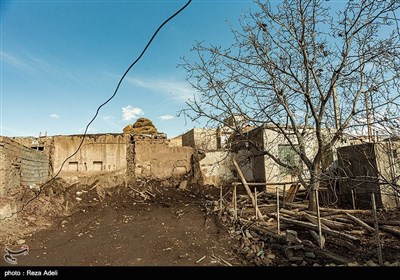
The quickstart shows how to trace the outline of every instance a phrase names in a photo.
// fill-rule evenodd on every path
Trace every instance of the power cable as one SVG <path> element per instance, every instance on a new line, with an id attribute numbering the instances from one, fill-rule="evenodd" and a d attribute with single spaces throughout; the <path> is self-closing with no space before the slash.
<path id="1" fill-rule="evenodd" d="M 9 217 L 5 217 L 0 220 L 4 220 L 10 218 L 14 215 L 19 213 L 23 211 L 26 206 L 34 200 L 41 194 L 44 187 L 48 184 L 55 180 L 59 175 L 65 163 L 71 158 L 76 155 L 81 148 L 83 144 L 87 134 L 89 127 L 94 121 L 96 119 L 101 108 L 111 101 L 116 95 L 122 82 L 128 73 L 131 69 L 142 57 L 158 33 L 162 28 L 162 27 L 184 10 L 193 0 L 189 0 L 188 2 L 172 15 L 168 18 L 159 26 L 150 39 L 140 54 L 130 65 L 121 77 L 114 92 L 111 97 L 110 97 L 103 103 L 98 107 L 95 114 L 86 127 L 81 141 L 76 151 L 66 158 L 61 165 L 57 173 L 50 179 L 44 183 L 39 187 L 39 192 L 32 198 L 25 203 L 23 205 L 20 210 L 12 213 Z"/>

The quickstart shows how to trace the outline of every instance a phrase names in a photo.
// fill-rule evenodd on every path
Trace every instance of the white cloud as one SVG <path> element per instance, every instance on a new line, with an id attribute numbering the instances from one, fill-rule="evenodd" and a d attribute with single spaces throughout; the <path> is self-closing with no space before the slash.
<path id="1" fill-rule="evenodd" d="M 162 115 L 164 116 L 160 116 L 159 119 L 162 120 L 169 120 L 174 119 L 174 116 L 170 115 Z"/>
<path id="2" fill-rule="evenodd" d="M 186 101 L 194 96 L 198 95 L 198 92 L 191 87 L 191 85 L 185 82 L 169 80 L 167 79 L 157 79 L 151 78 L 153 79 L 139 78 L 141 79 L 135 78 L 125 78 L 128 82 L 136 86 L 170 95 L 174 99 L 180 101 Z"/>
<path id="3" fill-rule="evenodd" d="M 140 108 L 133 107 L 130 105 L 126 105 L 128 106 L 122 107 L 122 112 L 123 120 L 128 121 L 130 121 L 134 119 L 137 119 L 139 116 L 144 114 L 144 111 Z"/>
<path id="4" fill-rule="evenodd" d="M 53 113 L 54 114 L 50 114 L 49 117 L 53 119 L 58 119 L 61 117 L 57 114 Z"/>
<path id="5" fill-rule="evenodd" d="M 0 53 L 1 60 L 7 64 L 21 71 L 23 71 L 29 74 L 39 75 L 46 74 L 58 74 L 63 68 L 57 66 L 57 64 L 51 64 L 44 59 L 39 57 L 31 52 L 25 50 L 21 50 L 18 54 L 14 54 L 2 51 Z"/>
<path id="6" fill-rule="evenodd" d="M 0 57 L 1 61 L 6 63 L 20 70 L 27 70 L 32 68 L 21 59 L 9 53 L 2 51 L 0 53 Z"/>
<path id="7" fill-rule="evenodd" d="M 5 67 L 12 67 L 31 76 L 36 78 L 34 83 L 41 83 L 45 86 L 48 87 L 49 82 L 54 83 L 59 79 L 63 81 L 69 81 L 92 88 L 94 84 L 97 84 L 98 76 L 102 74 L 101 71 L 90 72 L 88 73 L 72 64 L 68 64 L 59 60 L 59 59 L 48 55 L 44 56 L 23 48 L 19 48 L 18 51 L 10 52 L 0 51 L 0 59 L 3 64 L 4 62 Z M 95 78 L 96 82 L 93 82 Z"/>

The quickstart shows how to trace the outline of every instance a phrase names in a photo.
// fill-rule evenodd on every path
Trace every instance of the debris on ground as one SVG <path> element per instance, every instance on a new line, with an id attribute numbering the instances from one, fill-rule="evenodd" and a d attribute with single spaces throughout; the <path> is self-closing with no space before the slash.
<path id="1" fill-rule="evenodd" d="M 218 216 L 222 223 L 230 228 L 229 233 L 239 243 L 238 253 L 244 257 L 250 264 L 261 266 L 288 266 L 374 266 L 379 264 L 375 234 L 374 223 L 372 219 L 371 210 L 355 210 L 335 208 L 320 207 L 320 219 L 315 211 L 308 211 L 308 201 L 299 199 L 292 202 L 284 202 L 281 195 L 278 200 L 275 192 L 259 191 L 256 195 L 257 211 L 254 206 L 252 199 L 248 194 L 235 193 L 236 187 L 228 186 L 218 199 L 209 199 L 206 204 L 209 212 Z M 378 214 L 379 233 L 381 242 L 384 266 L 398 265 L 398 260 L 400 256 L 400 222 L 397 210 L 381 210 Z M 321 239 L 318 233 L 319 231 L 318 220 L 320 220 L 321 229 Z"/>

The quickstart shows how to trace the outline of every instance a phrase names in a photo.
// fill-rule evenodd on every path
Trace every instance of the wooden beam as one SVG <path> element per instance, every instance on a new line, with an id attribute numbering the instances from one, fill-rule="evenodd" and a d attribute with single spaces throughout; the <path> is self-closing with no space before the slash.
<path id="1" fill-rule="evenodd" d="M 327 258 L 333 260 L 338 263 L 341 264 L 347 264 L 354 261 L 348 258 L 329 251 L 325 249 L 321 249 L 315 245 L 311 243 L 302 242 L 308 250 L 311 250 L 316 254 L 323 258 Z M 314 233 L 317 238 L 318 238 L 318 235 L 315 231 Z"/>
<path id="2" fill-rule="evenodd" d="M 259 183 L 255 183 L 247 182 L 247 185 L 250 186 L 282 186 L 292 184 L 301 184 L 301 182 L 299 181 L 296 181 L 292 182 L 279 182 L 271 183 L 273 182 Z M 238 182 L 234 182 L 231 184 L 235 185 L 239 185 L 243 183 Z"/>
<path id="3" fill-rule="evenodd" d="M 320 213 L 319 198 L 319 194 L 318 190 L 314 190 L 315 192 L 316 201 L 317 211 L 317 222 L 318 228 L 319 240 L 321 241 L 319 245 L 320 245 L 320 249 L 323 249 L 324 245 L 323 243 L 322 245 L 322 231 L 321 226 L 322 228 L 321 221 Z"/>
<path id="4" fill-rule="evenodd" d="M 349 220 L 346 219 L 346 223 L 336 221 L 332 220 L 331 219 L 334 218 L 338 218 L 342 216 L 344 214 L 333 214 L 332 215 L 320 215 L 325 217 L 321 219 L 321 223 L 325 225 L 331 229 L 342 230 L 352 230 L 353 228 L 353 222 Z M 303 212 L 303 211 L 300 213 L 304 213 L 304 212 L 309 214 L 315 219 L 316 212 L 306 210 L 306 211 Z M 334 215 L 341 215 L 337 217 L 331 217 Z M 329 216 L 330 219 L 326 218 L 328 216 Z"/>
<path id="5" fill-rule="evenodd" d="M 270 236 L 274 238 L 281 243 L 287 242 L 284 235 L 279 235 L 272 231 L 268 229 L 254 225 L 252 225 L 248 228 L 255 231 L 261 234 L 264 234 Z"/>
<path id="6" fill-rule="evenodd" d="M 386 232 L 390 233 L 395 236 L 398 237 L 400 237 L 400 231 L 395 229 L 393 229 L 387 226 L 379 226 L 379 228 Z"/>
<path id="7" fill-rule="evenodd" d="M 371 197 L 372 203 L 372 212 L 374 220 L 375 232 L 375 237 L 377 245 L 378 261 L 380 266 L 384 265 L 383 264 L 383 260 L 381 244 L 380 240 L 378 223 L 376 209 L 375 195 L 372 191 Z"/>
<path id="8" fill-rule="evenodd" d="M 318 220 L 317 218 L 310 215 L 306 213 L 304 213 L 303 216 L 305 218 L 309 221 L 315 225 L 319 226 L 318 225 Z M 327 230 L 331 229 L 327 226 L 323 224 L 321 224 L 321 228 L 325 229 L 329 229 Z"/>
<path id="9" fill-rule="evenodd" d="M 352 230 L 353 228 L 352 224 L 348 224 L 335 221 L 330 220 L 323 218 L 321 220 L 322 223 L 332 229 L 339 230 Z"/>
<path id="10" fill-rule="evenodd" d="M 349 219 L 350 219 L 368 231 L 372 233 L 376 232 L 375 231 L 373 227 L 372 229 L 372 227 L 368 225 L 364 222 L 356 217 L 348 213 L 345 213 Z"/>
<path id="11" fill-rule="evenodd" d="M 314 252 L 319 255 L 324 257 L 327 258 L 331 259 L 341 264 L 347 264 L 351 262 L 352 260 L 348 258 L 337 254 L 326 250 L 320 249 L 316 249 Z"/>
<path id="12" fill-rule="evenodd" d="M 378 224 L 381 225 L 398 226 L 400 226 L 400 221 L 394 221 L 396 220 L 391 221 L 388 221 L 378 220 Z M 368 219 L 363 219 L 361 220 L 368 224 L 372 224 L 373 226 L 374 222 L 375 221 Z"/>
<path id="13" fill-rule="evenodd" d="M 283 217 L 280 218 L 282 222 L 290 223 L 298 226 L 314 230 L 318 230 L 318 226 L 315 225 L 311 223 L 300 221 L 295 220 Z M 333 230 L 322 229 L 322 232 L 328 235 L 329 235 L 341 238 L 345 238 L 351 240 L 355 242 L 360 242 L 359 238 L 337 231 Z"/>
<path id="14" fill-rule="evenodd" d="M 277 209 L 276 207 L 277 213 L 277 234 L 280 235 L 280 215 L 279 198 L 279 189 L 280 188 L 276 187 L 276 203 Z"/>
<path id="15" fill-rule="evenodd" d="M 234 215 L 235 221 L 236 221 L 238 217 L 237 214 L 237 187 L 235 184 L 233 192 L 233 201 Z"/>
<path id="16" fill-rule="evenodd" d="M 251 200 L 253 206 L 256 210 L 260 220 L 265 221 L 262 214 L 256 205 L 255 199 L 244 176 L 238 164 L 234 158 L 232 158 L 233 163 L 241 179 L 243 186 L 244 186 L 247 193 Z"/>

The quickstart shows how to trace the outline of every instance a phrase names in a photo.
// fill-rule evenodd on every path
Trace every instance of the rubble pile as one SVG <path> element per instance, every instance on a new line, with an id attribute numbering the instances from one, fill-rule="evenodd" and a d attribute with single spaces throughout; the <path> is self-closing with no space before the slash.
<path id="1" fill-rule="evenodd" d="M 264 266 L 290 265 L 295 266 L 375 266 L 379 265 L 375 232 L 371 210 L 356 210 L 325 208 L 320 207 L 320 220 L 317 216 L 317 213 L 307 210 L 308 206 L 307 201 L 296 199 L 292 202 L 286 202 L 282 195 L 277 201 L 276 194 L 264 191 L 256 194 L 257 211 L 248 195 L 237 195 L 234 188 L 230 187 L 218 200 L 210 200 L 207 204 L 209 211 L 219 215 L 220 220 L 230 228 L 229 233 L 238 241 L 239 245 L 237 250 L 250 264 Z M 396 213 L 380 211 L 378 216 L 379 230 L 383 259 L 381 265 L 388 266 L 399 266 L 400 248 L 399 240 L 400 234 L 400 221 Z M 318 219 L 321 225 L 321 239 L 319 233 Z"/>

